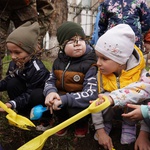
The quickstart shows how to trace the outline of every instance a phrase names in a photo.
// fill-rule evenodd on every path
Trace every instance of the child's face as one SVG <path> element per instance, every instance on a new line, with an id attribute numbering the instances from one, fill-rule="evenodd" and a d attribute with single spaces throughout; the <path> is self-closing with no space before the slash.
<path id="1" fill-rule="evenodd" d="M 73 36 L 75 37 L 71 38 L 71 40 L 67 42 L 67 43 L 64 50 L 67 56 L 74 57 L 80 57 L 85 53 L 86 49 L 86 45 L 84 40 L 79 36 Z"/>
<path id="2" fill-rule="evenodd" d="M 100 53 L 96 51 L 97 59 L 97 65 L 101 73 L 105 75 L 108 75 L 112 73 L 119 74 L 119 73 L 120 69 L 119 71 L 120 66 L 121 65 L 116 62 L 108 58 Z"/>
<path id="3" fill-rule="evenodd" d="M 29 54 L 25 51 L 21 49 L 21 48 L 16 45 L 12 43 L 7 43 L 7 49 L 9 50 L 10 54 L 10 55 L 12 59 L 16 64 L 19 68 L 20 67 L 24 64 L 30 60 Z"/>

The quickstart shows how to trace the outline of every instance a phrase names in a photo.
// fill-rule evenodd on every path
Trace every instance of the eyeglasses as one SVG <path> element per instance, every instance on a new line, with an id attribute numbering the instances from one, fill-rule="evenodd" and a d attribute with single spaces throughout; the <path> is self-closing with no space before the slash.
<path id="1" fill-rule="evenodd" d="M 67 42 L 67 44 L 78 44 L 79 41 L 84 41 L 84 39 L 79 36 L 76 36 L 74 37 Z"/>

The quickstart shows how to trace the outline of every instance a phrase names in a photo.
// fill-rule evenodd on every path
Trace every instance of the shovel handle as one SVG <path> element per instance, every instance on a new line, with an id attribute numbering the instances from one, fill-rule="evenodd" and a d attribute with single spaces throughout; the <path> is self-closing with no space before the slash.
<path id="1" fill-rule="evenodd" d="M 12 115 L 12 114 L 15 115 L 17 114 L 11 109 L 6 106 L 8 105 L 5 105 L 1 100 L 0 102 L 0 107 L 6 111 L 8 113 Z"/>
<path id="2" fill-rule="evenodd" d="M 97 106 L 96 107 L 96 102 L 100 100 L 99 99 L 98 97 L 88 108 L 89 112 L 92 113 L 100 112 L 101 111 L 108 107 L 110 104 L 110 102 L 106 96 L 103 96 L 104 100 L 105 101 L 101 104 Z"/>
<path id="3" fill-rule="evenodd" d="M 109 106 L 110 104 L 110 103 L 107 97 L 104 96 L 103 99 L 104 97 L 104 102 L 101 104 L 97 106 L 96 105 L 96 101 L 100 99 L 95 100 L 92 104 L 91 103 L 89 107 L 77 114 L 73 116 L 65 121 L 50 129 L 45 131 L 43 134 L 47 136 L 47 137 L 52 135 L 62 129 L 66 127 L 80 119 L 91 113 L 94 113 L 99 112 L 103 110 Z"/>

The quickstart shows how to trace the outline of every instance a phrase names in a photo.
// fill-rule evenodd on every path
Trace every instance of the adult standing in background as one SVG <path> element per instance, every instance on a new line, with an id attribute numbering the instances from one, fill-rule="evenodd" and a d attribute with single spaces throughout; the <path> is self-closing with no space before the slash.
<path id="1" fill-rule="evenodd" d="M 143 33 L 145 33 L 150 27 L 150 11 L 146 0 L 133 0 L 135 1 L 127 0 L 105 0 L 103 4 L 102 5 L 102 9 L 100 17 L 99 26 L 100 30 L 99 33 L 99 37 L 104 34 L 107 30 L 118 24 L 124 23 L 130 25 L 134 32 L 135 32 L 136 38 L 136 42 L 135 44 L 141 49 L 142 49 Z"/>
<path id="2" fill-rule="evenodd" d="M 90 42 L 92 45 L 95 45 L 99 37 L 98 33 L 100 29 L 99 26 L 99 22 L 101 11 L 101 3 L 105 0 L 99 0 L 98 13 L 97 13 L 95 22 L 94 26 L 94 30 L 92 36 L 92 38 Z"/>
<path id="3" fill-rule="evenodd" d="M 16 28 L 28 21 L 29 21 L 33 22 L 38 21 L 40 25 L 40 30 L 39 45 L 41 45 L 44 37 L 49 27 L 50 23 L 50 15 L 52 14 L 53 10 L 50 0 L 0 0 L 0 78 L 1 80 L 2 72 L 2 59 L 4 58 L 5 50 L 6 49 L 5 44 L 7 36 L 10 23 L 11 20 L 14 24 L 15 28 Z"/>
<path id="4" fill-rule="evenodd" d="M 46 34 L 47 30 L 48 31 L 50 24 L 51 20 L 50 22 L 51 15 L 53 11 L 53 7 L 50 1 L 52 0 L 36 0 L 36 6 L 38 14 L 38 21 L 40 25 L 40 34 L 41 32 L 39 39 L 40 43 L 39 43 L 42 47 L 43 43 L 43 39 Z"/>

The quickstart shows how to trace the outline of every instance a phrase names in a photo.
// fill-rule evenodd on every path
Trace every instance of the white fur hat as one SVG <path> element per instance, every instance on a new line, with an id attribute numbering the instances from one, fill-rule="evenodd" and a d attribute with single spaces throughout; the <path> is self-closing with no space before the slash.
<path id="1" fill-rule="evenodd" d="M 114 27 L 110 29 L 98 39 L 98 40 L 95 47 L 96 51 L 97 51 L 114 61 L 120 64 L 125 64 L 128 60 L 132 53 L 134 49 L 135 39 L 135 34 L 131 27 L 129 25 L 125 24 L 119 24 Z"/>

